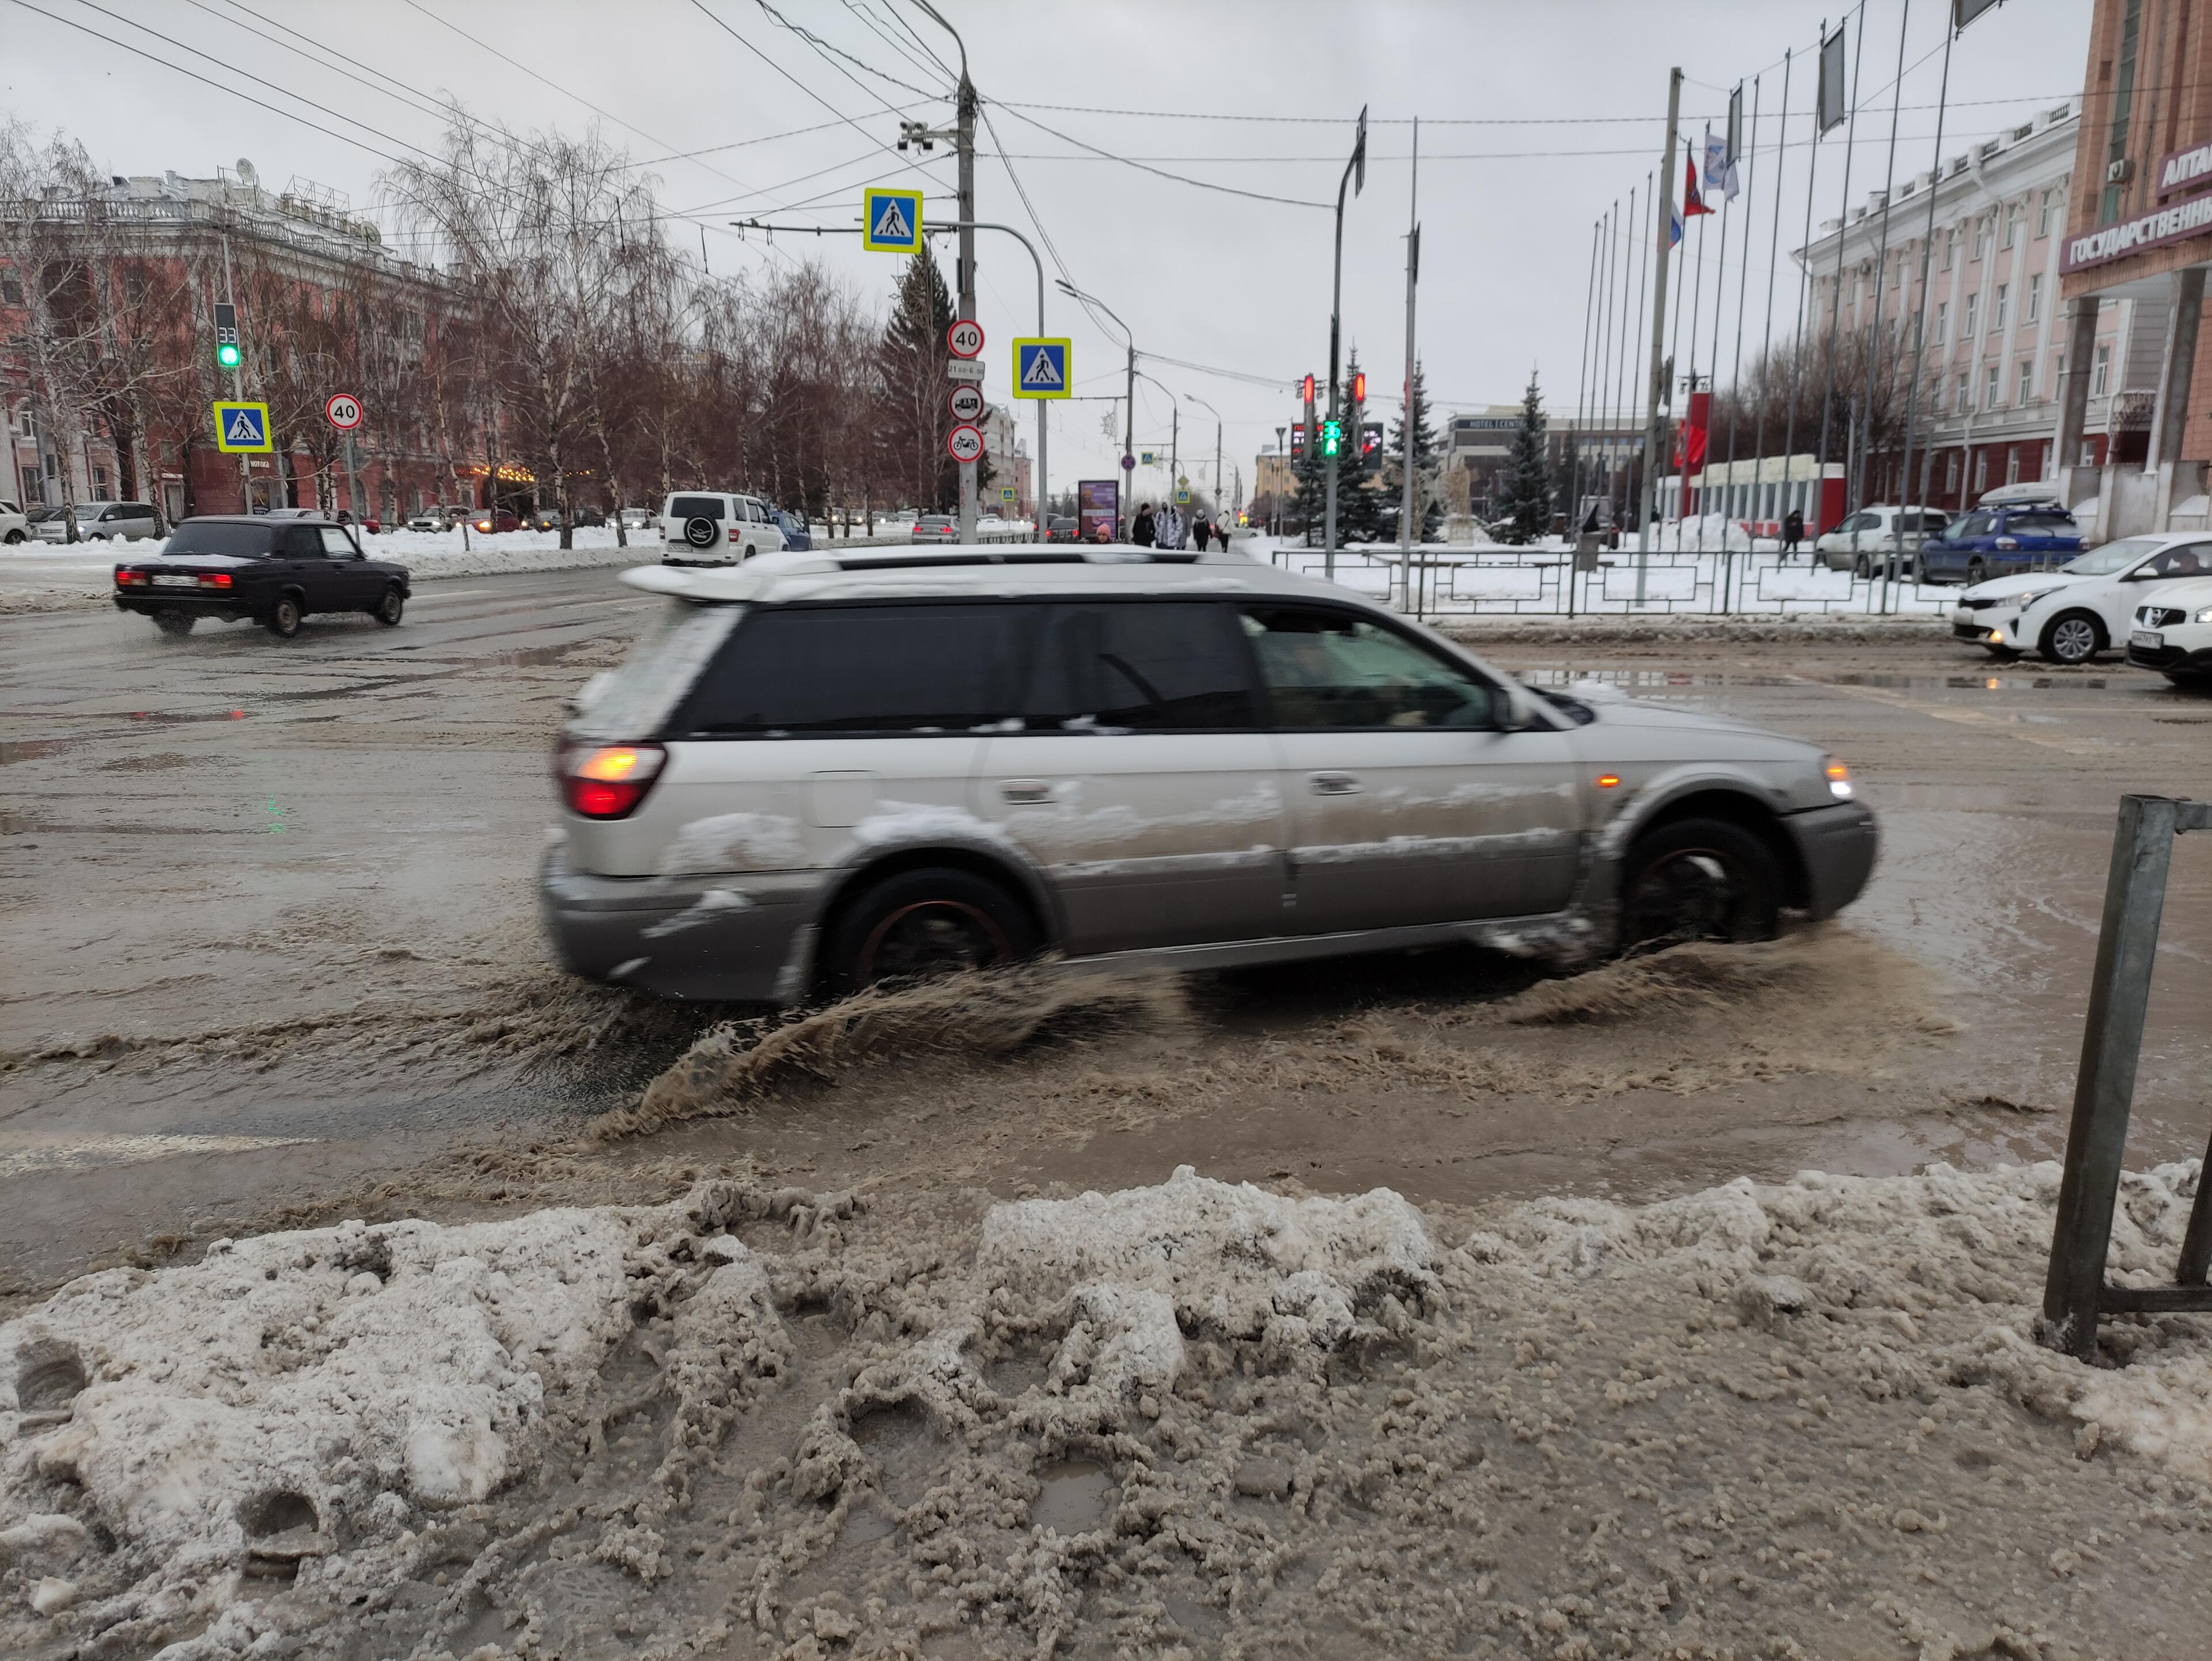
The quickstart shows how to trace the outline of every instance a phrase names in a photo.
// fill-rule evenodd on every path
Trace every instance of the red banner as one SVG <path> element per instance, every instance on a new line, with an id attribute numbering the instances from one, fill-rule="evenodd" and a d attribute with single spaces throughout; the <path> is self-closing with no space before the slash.
<path id="1" fill-rule="evenodd" d="M 1681 502 L 1679 517 L 1687 518 L 1691 496 L 1691 477 L 1703 469 L 1707 453 L 1711 392 L 1695 391 L 1689 396 L 1687 415 L 1680 433 L 1678 461 L 1681 482 Z"/>

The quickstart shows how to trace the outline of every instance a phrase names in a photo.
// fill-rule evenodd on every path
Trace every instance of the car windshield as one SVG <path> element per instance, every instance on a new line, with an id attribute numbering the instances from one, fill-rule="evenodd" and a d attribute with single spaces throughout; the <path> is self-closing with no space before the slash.
<path id="1" fill-rule="evenodd" d="M 258 557 L 270 552 L 276 532 L 270 527 L 255 524 L 188 521 L 174 528 L 163 551 L 171 555 L 216 555 L 239 557 Z"/>
<path id="2" fill-rule="evenodd" d="M 93 520 L 97 519 L 101 512 L 111 504 L 94 502 L 76 504 L 74 515 L 80 520 Z"/>
<path id="3" fill-rule="evenodd" d="M 2160 539 L 2153 538 L 2132 538 L 2112 542 L 2080 557 L 2059 568 L 2063 574 L 2079 576 L 2106 575 L 2123 570 L 2160 545 Z"/>

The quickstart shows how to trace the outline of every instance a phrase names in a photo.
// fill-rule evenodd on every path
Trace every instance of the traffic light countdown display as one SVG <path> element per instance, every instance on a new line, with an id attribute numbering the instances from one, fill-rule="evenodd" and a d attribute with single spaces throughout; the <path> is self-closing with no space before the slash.
<path id="1" fill-rule="evenodd" d="M 237 325 L 236 307 L 233 304 L 219 302 L 214 306 L 216 343 L 216 360 L 219 367 L 226 370 L 235 371 L 240 366 L 241 352 Z"/>

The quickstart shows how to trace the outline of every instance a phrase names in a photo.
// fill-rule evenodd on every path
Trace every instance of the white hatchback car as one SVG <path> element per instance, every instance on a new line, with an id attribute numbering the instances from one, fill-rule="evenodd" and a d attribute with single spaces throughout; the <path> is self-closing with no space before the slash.
<path id="1" fill-rule="evenodd" d="M 720 566 L 738 564 L 763 554 L 781 551 L 787 545 L 780 523 L 769 504 L 752 496 L 726 493 L 683 492 L 669 495 L 662 515 L 665 547 L 663 563 L 673 566 Z"/>
<path id="2" fill-rule="evenodd" d="M 636 567 L 623 581 L 671 599 L 664 627 L 580 695 L 556 755 L 562 811 L 541 873 L 541 915 L 572 973 L 678 997 L 789 1003 L 854 986 L 1058 950 L 1067 957 L 1200 968 L 1468 942 L 1573 961 L 1621 940 L 1769 935 L 1785 906 L 1827 916 L 1861 891 L 1876 854 L 1875 826 L 1842 764 L 1805 739 L 1621 697 L 1535 691 L 1360 594 L 1230 554 L 1012 547 L 789 552 L 718 570 Z"/>
<path id="3" fill-rule="evenodd" d="M 2126 654 L 2130 665 L 2162 672 L 2175 686 L 2212 689 L 2212 576 L 2196 581 L 2176 582 L 2161 586 L 2136 607 L 2127 639 Z"/>
<path id="4" fill-rule="evenodd" d="M 2135 611 L 2173 581 L 2212 575 L 2212 538 L 2200 532 L 2122 538 L 2081 555 L 2054 571 L 2023 574 L 1994 580 L 1965 589 L 1952 613 L 1954 637 L 1982 645 L 1996 656 L 2009 658 L 2033 649 L 2050 662 L 2069 665 L 2088 662 L 2108 648 L 2127 645 Z"/>
<path id="5" fill-rule="evenodd" d="M 19 545 L 26 541 L 29 534 L 28 521 L 18 505 L 11 501 L 0 500 L 0 544 Z"/>

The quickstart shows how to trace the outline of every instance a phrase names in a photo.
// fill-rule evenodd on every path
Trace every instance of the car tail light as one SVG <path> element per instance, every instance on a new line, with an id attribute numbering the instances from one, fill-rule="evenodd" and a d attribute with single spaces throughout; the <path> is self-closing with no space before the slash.
<path id="1" fill-rule="evenodd" d="M 148 575 L 143 571 L 118 567 L 114 574 L 117 586 L 145 586 L 148 582 Z"/>
<path id="2" fill-rule="evenodd" d="M 659 744 L 563 746 L 556 757 L 556 770 L 567 806 L 580 817 L 604 821 L 626 817 L 641 803 L 665 763 L 665 751 Z"/>
<path id="3" fill-rule="evenodd" d="M 198 586 L 202 587 L 221 589 L 232 588 L 234 582 L 233 575 L 227 573 L 202 574 L 198 579 Z"/>

